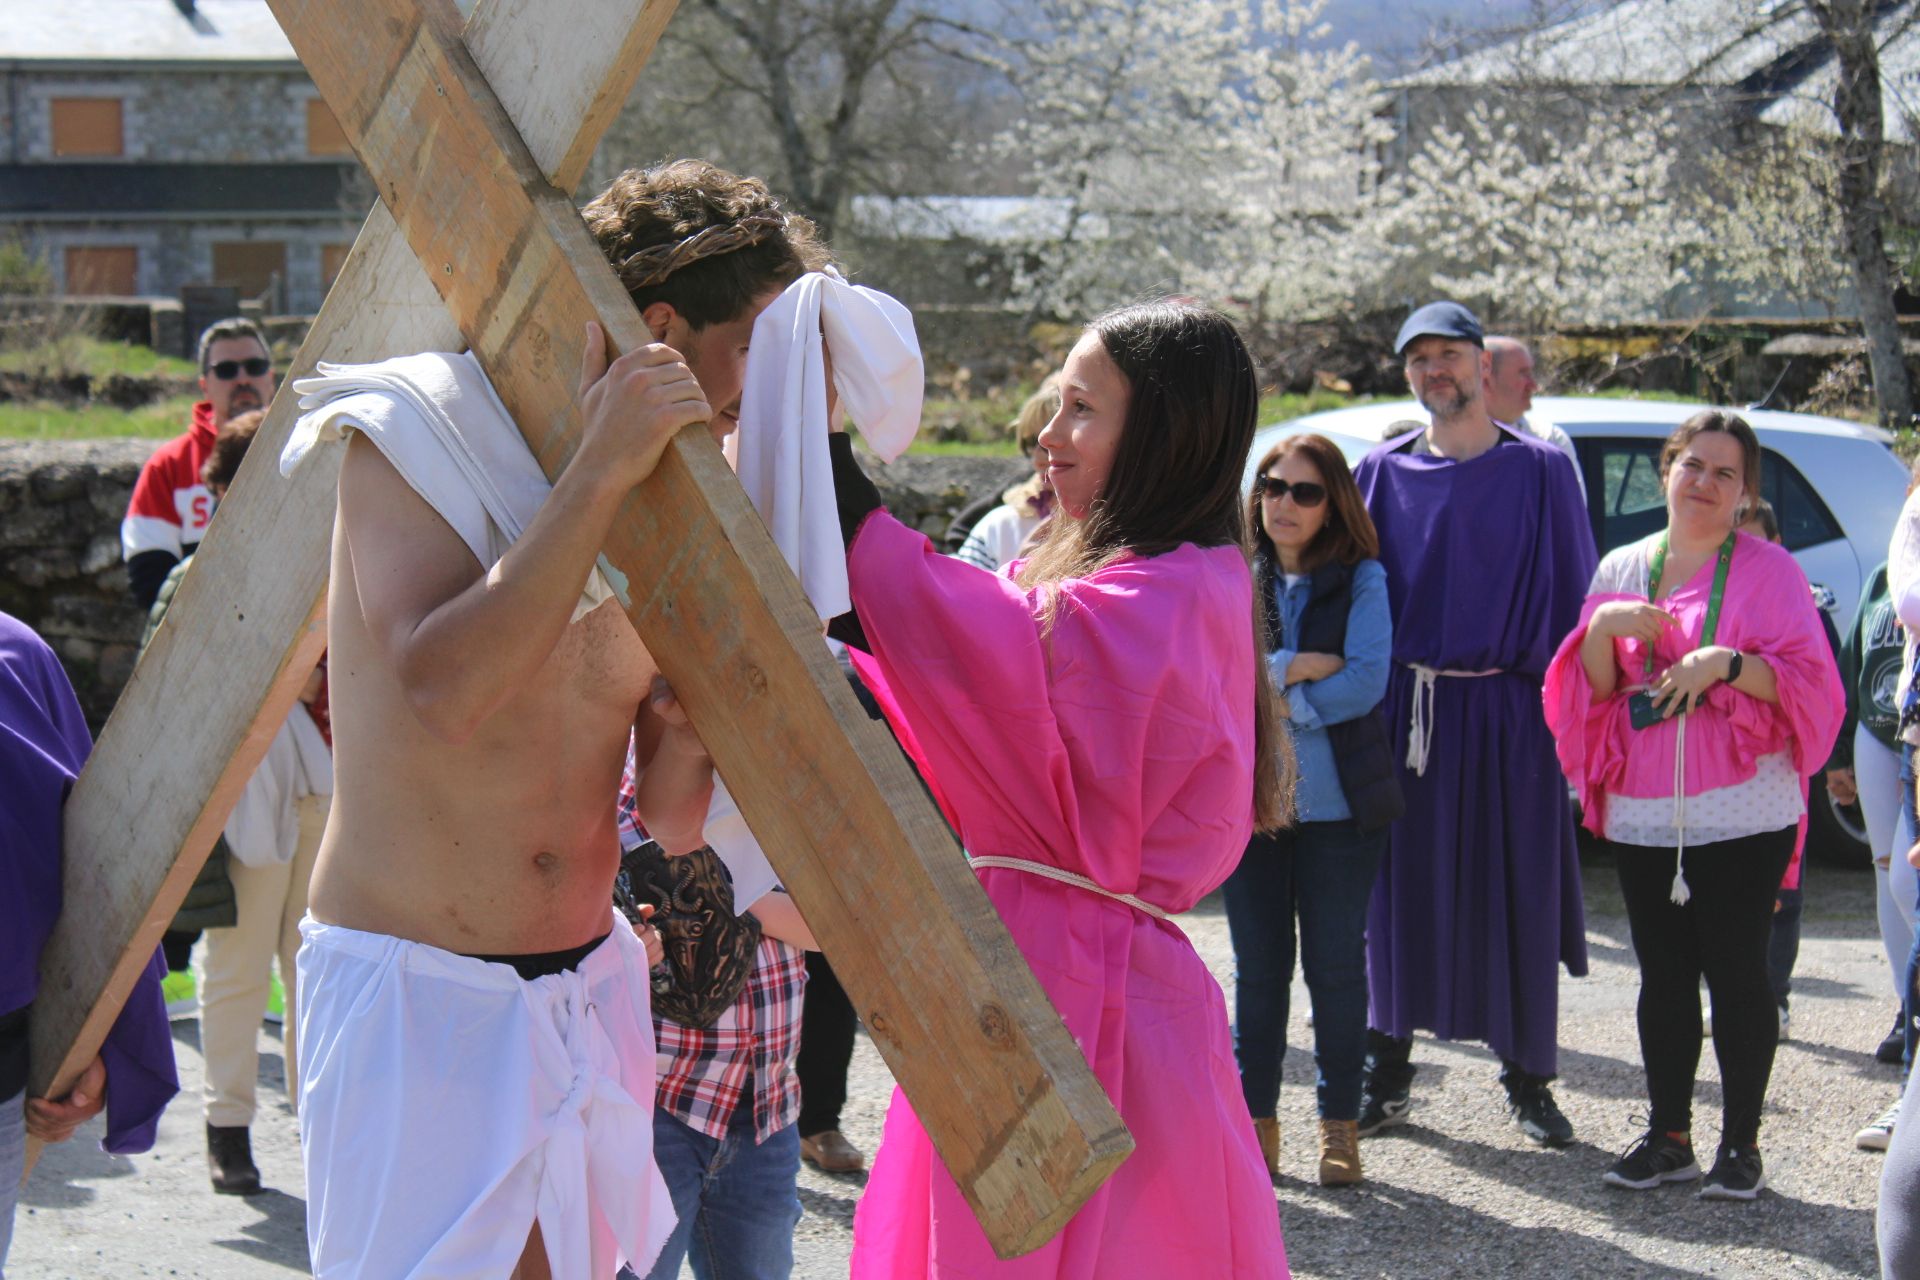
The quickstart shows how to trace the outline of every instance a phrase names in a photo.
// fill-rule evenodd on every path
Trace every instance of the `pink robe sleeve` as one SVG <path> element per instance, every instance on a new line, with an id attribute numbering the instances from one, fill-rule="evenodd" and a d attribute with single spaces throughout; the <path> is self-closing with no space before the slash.
<path id="1" fill-rule="evenodd" d="M 1789 552 L 1762 544 L 1766 557 L 1758 572 L 1747 575 L 1738 616 L 1723 616 L 1721 642 L 1739 649 L 1749 659 L 1762 658 L 1775 673 L 1779 702 L 1768 703 L 1718 683 L 1707 692 L 1706 702 L 1725 711 L 1740 760 L 1787 750 L 1798 774 L 1806 781 L 1821 771 L 1829 758 L 1845 713 L 1845 690 L 1804 574 Z"/>
<path id="2" fill-rule="evenodd" d="M 1034 598 L 1005 577 L 937 553 L 927 539 L 882 510 L 866 519 L 848 552 L 850 588 L 871 652 L 852 654 L 856 669 L 880 703 L 900 740 L 935 790 L 936 798 L 972 852 L 1030 855 L 1037 849 L 1057 846 L 1063 835 L 1076 845 L 1070 761 L 1049 696 L 1047 665 Z M 987 822 L 1023 825 L 1025 832 L 980 831 Z"/>
<path id="3" fill-rule="evenodd" d="M 1635 682 L 1626 678 L 1620 643 L 1615 645 L 1615 660 L 1622 663 L 1623 677 L 1614 696 L 1597 701 L 1580 654 L 1592 616 L 1601 605 L 1620 600 L 1637 600 L 1641 597 L 1616 593 L 1595 593 L 1585 599 L 1577 626 L 1561 643 L 1547 669 L 1543 685 L 1544 710 L 1562 769 L 1581 799 L 1583 825 L 1597 836 L 1603 832 L 1605 797 L 1623 779 L 1625 767 L 1625 734 L 1629 732 L 1627 698 L 1618 689 Z M 1627 653 L 1637 661 L 1641 661 L 1636 644 Z"/>

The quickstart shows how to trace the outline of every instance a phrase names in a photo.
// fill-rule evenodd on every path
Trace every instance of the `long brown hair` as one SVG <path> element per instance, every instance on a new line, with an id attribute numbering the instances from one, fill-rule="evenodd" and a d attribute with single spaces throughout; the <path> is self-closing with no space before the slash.
<path id="1" fill-rule="evenodd" d="M 1088 326 L 1129 383 L 1129 400 L 1112 465 L 1105 484 L 1083 520 L 1055 517 L 1045 540 L 1027 560 L 1016 580 L 1027 589 L 1088 576 L 1127 554 L 1158 556 L 1189 542 L 1203 548 L 1235 544 L 1252 557 L 1238 486 L 1257 422 L 1259 391 L 1252 359 L 1231 321 L 1213 310 L 1190 303 L 1159 300 L 1105 313 Z M 1291 822 L 1295 763 L 1264 657 L 1269 648 L 1264 611 L 1256 596 L 1250 621 L 1256 644 L 1254 820 L 1257 829 L 1270 830 Z M 1054 594 L 1043 617 L 1050 626 L 1059 598 Z"/>
<path id="2" fill-rule="evenodd" d="M 1318 472 L 1327 491 L 1330 508 L 1325 523 L 1303 552 L 1301 565 L 1307 573 L 1331 561 L 1350 567 L 1363 560 L 1379 558 L 1379 542 L 1377 532 L 1342 452 L 1331 440 L 1316 434 L 1300 434 L 1281 439 L 1265 454 L 1255 471 L 1256 481 L 1247 498 L 1247 521 L 1257 558 L 1277 563 L 1278 555 L 1263 525 L 1260 482 L 1291 455 L 1301 452 Z"/>

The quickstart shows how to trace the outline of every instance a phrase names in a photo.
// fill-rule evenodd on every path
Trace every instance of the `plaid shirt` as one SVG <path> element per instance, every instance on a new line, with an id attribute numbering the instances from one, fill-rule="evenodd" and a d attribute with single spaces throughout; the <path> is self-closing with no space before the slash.
<path id="1" fill-rule="evenodd" d="M 725 1137 L 750 1078 L 752 1084 L 756 1140 L 760 1143 L 797 1120 L 801 1102 L 800 1082 L 793 1066 L 799 1047 L 806 970 L 803 950 L 773 938 L 761 938 L 754 970 L 737 1001 L 707 1028 L 694 1028 L 653 1013 L 657 1049 L 656 1103 L 694 1130 L 716 1139 Z M 635 766 L 631 746 L 618 800 L 618 820 L 623 848 L 633 848 L 647 839 L 636 814 Z"/>

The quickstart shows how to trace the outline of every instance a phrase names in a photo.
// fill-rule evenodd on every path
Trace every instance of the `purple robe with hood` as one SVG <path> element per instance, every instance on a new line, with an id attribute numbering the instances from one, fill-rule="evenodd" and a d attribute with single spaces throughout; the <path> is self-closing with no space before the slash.
<path id="1" fill-rule="evenodd" d="M 1412 449 L 1419 432 L 1393 438 L 1361 460 L 1355 477 L 1379 534 L 1393 620 L 1393 660 L 1384 708 L 1406 799 L 1406 814 L 1394 824 L 1371 904 L 1368 931 L 1371 1026 L 1400 1038 L 1422 1028 L 1446 1039 L 1481 1040 L 1528 1074 L 1556 1074 L 1558 967 L 1582 977 L 1587 969 L 1581 887 L 1568 790 L 1541 707 L 1542 677 L 1561 640 L 1575 626 L 1597 560 L 1586 509 L 1570 460 L 1551 446 L 1502 428 L 1499 444 L 1477 457 L 1458 462 Z M 1417 685 L 1415 664 L 1443 672 L 1431 681 L 1430 736 L 1423 773 L 1408 767 Z"/>

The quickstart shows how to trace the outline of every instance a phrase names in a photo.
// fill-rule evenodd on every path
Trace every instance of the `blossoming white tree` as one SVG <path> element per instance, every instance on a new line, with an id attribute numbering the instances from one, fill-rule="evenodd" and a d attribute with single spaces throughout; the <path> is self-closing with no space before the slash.
<path id="1" fill-rule="evenodd" d="M 1345 257 L 1350 240 L 1334 233 L 1362 206 L 1372 147 L 1386 136 L 1379 92 L 1356 49 L 1315 47 L 1324 0 L 1198 0 L 1175 6 L 1148 0 L 1041 0 L 1012 72 L 1024 109 L 997 142 L 1000 150 L 1027 163 L 1037 195 L 1064 203 L 1064 234 L 1038 249 L 1022 286 L 1037 305 L 1078 314 L 1149 291 L 1198 292 L 1219 300 L 1236 299 L 1263 313 L 1326 306 L 1349 287 L 1353 265 Z"/>
<path id="2" fill-rule="evenodd" d="M 1659 112 L 1637 114 L 1629 129 L 1618 118 L 1589 116 L 1575 121 L 1517 120 L 1501 105 L 1481 101 L 1470 106 L 1458 129 L 1437 125 L 1399 173 L 1380 186 L 1361 227 L 1391 266 L 1391 281 L 1416 295 L 1420 286 L 1473 304 L 1491 324 L 1616 323 L 1658 315 L 1685 282 L 1706 232 L 1673 179 L 1681 148 L 1669 117 Z"/>

